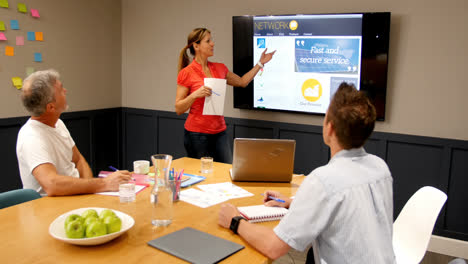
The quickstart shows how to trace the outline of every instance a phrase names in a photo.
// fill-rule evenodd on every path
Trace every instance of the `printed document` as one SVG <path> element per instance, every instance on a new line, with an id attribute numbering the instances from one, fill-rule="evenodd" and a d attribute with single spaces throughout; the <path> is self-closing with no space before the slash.
<path id="1" fill-rule="evenodd" d="M 199 207 L 204 208 L 220 203 L 221 203 L 227 200 L 229 200 L 224 197 L 222 197 L 209 193 L 207 193 L 193 188 L 191 189 L 184 190 L 180 192 L 180 200 L 194 205 Z"/>
<path id="2" fill-rule="evenodd" d="M 212 89 L 212 95 L 205 97 L 205 101 L 203 111 L 203 115 L 224 115 L 224 107 L 226 88 L 226 79 L 208 78 L 204 78 L 204 85 Z"/>
<path id="3" fill-rule="evenodd" d="M 226 182 L 224 183 L 208 184 L 202 185 L 198 185 L 197 187 L 206 192 L 217 196 L 227 200 L 232 199 L 253 196 L 253 194 L 247 191 L 242 188 L 235 185 L 230 182 Z"/>

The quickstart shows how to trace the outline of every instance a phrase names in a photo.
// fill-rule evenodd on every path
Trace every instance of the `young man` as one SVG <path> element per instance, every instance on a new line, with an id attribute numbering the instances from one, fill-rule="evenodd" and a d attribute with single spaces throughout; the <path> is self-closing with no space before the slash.
<path id="1" fill-rule="evenodd" d="M 265 198 L 264 201 L 266 206 L 280 206 L 289 208 L 289 212 L 273 230 L 265 227 L 249 223 L 241 218 L 237 208 L 230 204 L 224 204 L 219 213 L 219 224 L 226 228 L 230 228 L 258 250 L 271 259 L 275 259 L 287 253 L 291 247 L 302 252 L 315 240 L 320 257 L 329 264 L 338 263 L 395 263 L 392 242 L 393 210 L 392 178 L 386 163 L 378 157 L 365 152 L 363 145 L 373 131 L 376 117 L 375 109 L 364 94 L 346 83 L 342 83 L 332 99 L 323 123 L 323 140 L 331 149 L 331 159 L 327 165 L 317 168 L 308 175 L 298 190 L 293 200 L 275 191 L 266 191 L 264 197 L 272 196 L 285 200 L 284 204 Z"/>
<path id="2" fill-rule="evenodd" d="M 127 182 L 131 179 L 129 171 L 118 171 L 111 174 L 105 179 L 93 178 L 91 170 L 85 158 L 81 155 L 65 125 L 59 117 L 68 107 L 66 99 L 66 90 L 62 85 L 58 72 L 51 70 L 34 72 L 24 80 L 21 97 L 24 106 L 32 115 L 19 131 L 17 142 L 17 155 L 23 188 L 34 189 L 42 195 L 56 196 L 63 195 L 70 195 L 118 190 L 119 184 Z"/>

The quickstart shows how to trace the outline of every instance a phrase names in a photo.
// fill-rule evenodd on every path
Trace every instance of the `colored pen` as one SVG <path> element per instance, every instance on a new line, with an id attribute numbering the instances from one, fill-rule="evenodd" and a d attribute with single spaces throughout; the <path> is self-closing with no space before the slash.
<path id="1" fill-rule="evenodd" d="M 218 96 L 219 96 L 221 95 L 214 91 L 211 92 Z"/>
<path id="2" fill-rule="evenodd" d="M 118 169 L 112 166 L 109 166 L 109 168 L 113 171 L 118 171 Z M 136 180 L 132 177 L 131 179 L 134 181 Z"/>
<path id="3" fill-rule="evenodd" d="M 269 199 L 274 200 L 278 202 L 285 203 L 285 201 L 281 199 L 271 196 L 268 196 Z M 261 195 L 264 196 L 263 192 Z"/>
<path id="4" fill-rule="evenodd" d="M 179 175 L 178 180 L 181 180 L 183 176 L 184 169 L 182 169 Z"/>

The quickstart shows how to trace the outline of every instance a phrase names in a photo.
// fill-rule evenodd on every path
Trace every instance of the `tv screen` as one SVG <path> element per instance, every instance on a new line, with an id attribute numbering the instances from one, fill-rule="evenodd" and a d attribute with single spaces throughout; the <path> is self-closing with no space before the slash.
<path id="1" fill-rule="evenodd" d="M 390 12 L 375 13 L 327 14 L 252 16 L 233 16 L 233 68 L 235 73 L 241 76 L 250 70 L 259 60 L 262 52 L 266 49 L 270 52 L 276 50 L 274 57 L 255 77 L 247 87 L 234 89 L 234 108 L 278 111 L 288 111 L 324 115 L 335 91 L 342 82 L 353 83 L 356 88 L 365 92 L 376 107 L 378 120 L 385 120 L 385 108 L 390 20 Z"/>

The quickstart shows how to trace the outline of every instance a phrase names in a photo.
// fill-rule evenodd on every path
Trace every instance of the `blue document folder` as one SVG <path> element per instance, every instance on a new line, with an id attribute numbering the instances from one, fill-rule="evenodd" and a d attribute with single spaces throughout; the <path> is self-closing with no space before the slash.
<path id="1" fill-rule="evenodd" d="M 189 174 L 184 173 L 184 176 L 188 176 L 191 178 L 187 180 L 182 182 L 181 185 L 182 188 L 188 187 L 192 185 L 200 182 L 206 179 L 206 177 L 197 175 Z"/>

